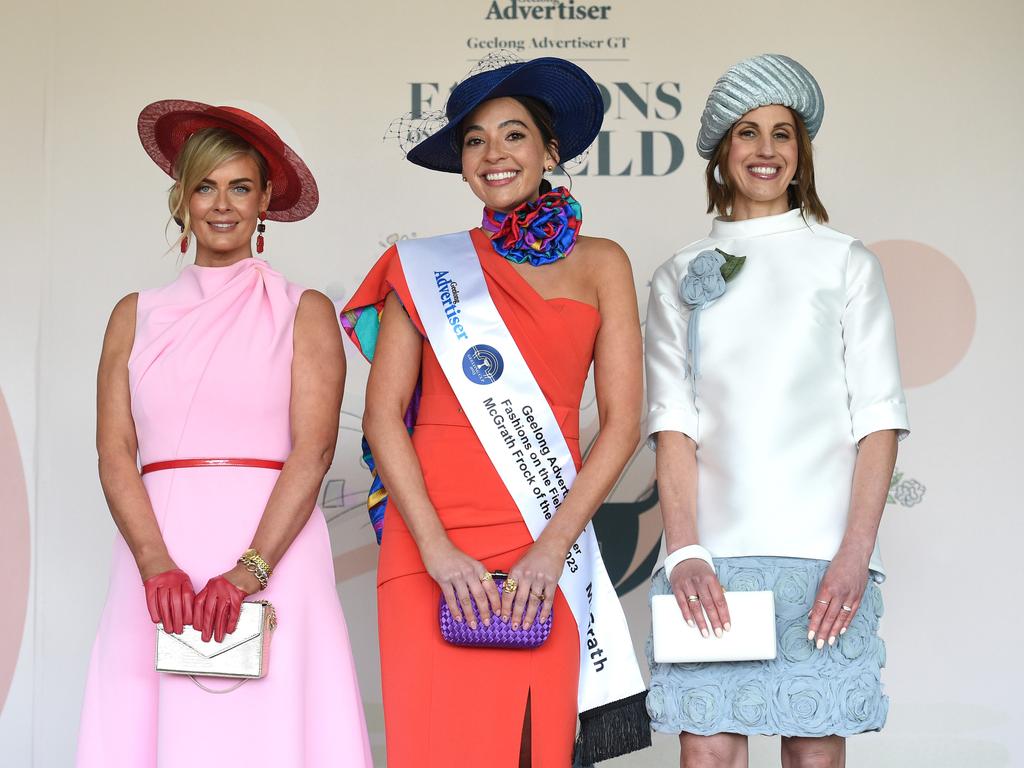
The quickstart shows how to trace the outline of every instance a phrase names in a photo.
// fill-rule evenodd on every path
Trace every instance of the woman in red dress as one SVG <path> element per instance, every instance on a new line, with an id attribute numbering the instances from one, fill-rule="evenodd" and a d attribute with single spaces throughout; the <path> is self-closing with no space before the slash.
<path id="1" fill-rule="evenodd" d="M 542 177 L 564 158 L 578 156 L 596 138 L 604 109 L 594 81 L 575 65 L 549 57 L 470 76 L 454 90 L 447 106 L 448 126 L 410 150 L 408 160 L 432 169 L 459 173 L 485 206 L 483 226 L 470 232 L 490 296 L 557 419 L 579 473 L 571 491 L 536 541 L 467 419 L 427 337 L 396 248 L 385 252 L 341 314 L 344 327 L 371 362 L 363 426 L 382 485 L 370 497 L 371 510 L 386 503 L 378 575 L 379 629 L 389 768 L 440 766 L 570 766 L 573 756 L 581 657 L 579 631 L 559 584 L 567 554 L 611 489 L 638 442 L 642 391 L 640 330 L 631 268 L 626 254 L 614 241 L 578 236 L 580 206 L 564 188 L 553 190 Z M 524 630 L 554 614 L 548 641 L 533 650 L 459 647 L 444 642 L 438 629 L 438 606 L 442 595 L 454 616 L 477 628 L 472 600 L 484 625 L 500 620 Z M 579 448 L 579 408 L 583 387 L 593 362 L 601 429 L 584 465 Z M 648 723 L 641 714 L 612 740 L 615 754 L 649 745 Z M 507 571 L 517 590 L 499 592 L 488 572 Z"/>

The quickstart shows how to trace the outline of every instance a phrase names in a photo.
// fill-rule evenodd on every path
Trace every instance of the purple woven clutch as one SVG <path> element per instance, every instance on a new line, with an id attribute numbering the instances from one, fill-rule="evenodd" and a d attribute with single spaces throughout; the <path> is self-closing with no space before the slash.
<path id="1" fill-rule="evenodd" d="M 512 630 L 511 623 L 506 623 L 496 616 L 492 616 L 490 626 L 483 625 L 474 601 L 473 608 L 478 628 L 472 629 L 465 621 L 459 622 L 454 620 L 442 595 L 439 611 L 439 624 L 442 637 L 446 642 L 459 646 L 516 649 L 529 649 L 537 647 L 543 643 L 550 634 L 553 617 L 553 612 L 544 623 L 535 620 L 529 629 Z M 494 583 L 500 593 L 505 580 L 495 578 Z"/>

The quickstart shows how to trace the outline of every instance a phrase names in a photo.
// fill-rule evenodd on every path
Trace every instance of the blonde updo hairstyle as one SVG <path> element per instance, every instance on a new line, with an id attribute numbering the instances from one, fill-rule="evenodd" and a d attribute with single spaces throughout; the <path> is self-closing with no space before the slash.
<path id="1" fill-rule="evenodd" d="M 266 160 L 251 144 L 237 134 L 222 128 L 207 128 L 196 132 L 186 141 L 174 163 L 173 175 L 177 182 L 169 189 L 168 206 L 173 220 L 183 230 L 177 242 L 186 241 L 191 237 L 189 202 L 192 194 L 216 167 L 239 155 L 249 155 L 255 160 L 259 171 L 261 189 L 266 190 L 269 174 Z"/>

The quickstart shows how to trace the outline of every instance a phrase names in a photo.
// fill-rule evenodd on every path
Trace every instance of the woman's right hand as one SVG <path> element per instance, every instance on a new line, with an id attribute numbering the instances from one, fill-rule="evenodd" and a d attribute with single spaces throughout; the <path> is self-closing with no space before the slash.
<path id="1" fill-rule="evenodd" d="M 147 605 L 151 619 L 155 623 L 162 623 L 165 631 L 180 635 L 185 625 L 192 624 L 193 618 L 194 589 L 189 577 L 184 571 L 174 567 L 147 578 L 143 581 Z"/>
<path id="2" fill-rule="evenodd" d="M 717 637 L 721 637 L 723 630 L 727 631 L 732 627 L 723 589 L 713 568 L 704 560 L 697 558 L 691 558 L 678 563 L 669 575 L 669 581 L 673 592 L 685 620 L 692 627 L 697 626 L 705 638 L 710 636 L 705 615 L 711 624 L 712 630 Z M 691 600 L 695 595 L 699 600 Z"/>
<path id="3" fill-rule="evenodd" d="M 481 563 L 456 547 L 447 536 L 441 536 L 420 548 L 422 558 L 427 571 L 439 586 L 453 618 L 460 622 L 465 620 L 472 629 L 477 629 L 476 617 L 473 610 L 474 601 L 484 626 L 489 626 L 493 614 L 500 614 L 500 596 L 492 579 L 482 577 L 489 572 Z"/>

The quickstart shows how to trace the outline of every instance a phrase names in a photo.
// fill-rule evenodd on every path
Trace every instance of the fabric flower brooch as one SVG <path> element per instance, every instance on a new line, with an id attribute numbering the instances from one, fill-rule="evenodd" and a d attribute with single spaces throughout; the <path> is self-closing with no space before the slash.
<path id="1" fill-rule="evenodd" d="M 730 255 L 719 249 L 702 251 L 687 264 L 687 271 L 680 284 L 679 293 L 681 299 L 692 311 L 688 322 L 687 345 L 687 357 L 691 382 L 696 395 L 696 379 L 700 377 L 699 326 L 701 312 L 714 300 L 724 295 L 728 282 L 735 278 L 744 264 L 746 257 Z"/>

